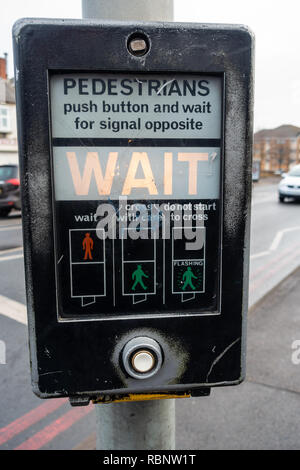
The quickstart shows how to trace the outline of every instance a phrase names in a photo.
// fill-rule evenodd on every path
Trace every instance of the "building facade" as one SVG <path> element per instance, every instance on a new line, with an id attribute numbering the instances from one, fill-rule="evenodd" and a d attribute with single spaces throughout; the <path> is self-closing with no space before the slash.
<path id="1" fill-rule="evenodd" d="M 16 114 L 15 91 L 13 80 L 8 79 L 6 70 L 7 70 L 6 64 L 7 60 L 6 55 L 4 58 L 0 58 L 0 165 L 12 163 L 18 163 L 17 129 Z"/>
<path id="2" fill-rule="evenodd" d="M 261 170 L 265 172 L 274 173 L 280 173 L 289 171 L 295 164 L 300 164 L 300 128 L 292 125 L 283 125 L 277 128 L 266 130 L 261 130 L 254 135 L 254 159 L 260 161 Z"/>

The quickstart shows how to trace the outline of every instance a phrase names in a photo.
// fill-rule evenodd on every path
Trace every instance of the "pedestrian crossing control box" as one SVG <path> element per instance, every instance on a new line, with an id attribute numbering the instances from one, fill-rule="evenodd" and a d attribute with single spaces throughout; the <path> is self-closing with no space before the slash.
<path id="1" fill-rule="evenodd" d="M 167 23 L 118 23 L 83 20 L 48 20 L 26 19 L 17 21 L 13 29 L 14 42 L 25 267 L 33 391 L 42 398 L 65 396 L 80 400 L 155 394 L 168 396 L 208 394 L 211 387 L 238 384 L 243 380 L 245 357 L 245 320 L 247 309 L 251 176 L 253 85 L 253 36 L 244 26 Z"/>

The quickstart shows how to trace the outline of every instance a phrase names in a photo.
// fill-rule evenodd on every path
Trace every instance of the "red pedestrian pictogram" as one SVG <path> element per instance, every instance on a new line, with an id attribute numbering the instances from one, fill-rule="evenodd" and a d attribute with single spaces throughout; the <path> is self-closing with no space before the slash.
<path id="1" fill-rule="evenodd" d="M 91 251 L 93 250 L 94 243 L 92 238 L 90 237 L 90 233 L 86 233 L 85 236 L 85 237 L 82 243 L 83 247 L 83 250 L 85 250 L 84 260 L 91 259 L 89 260 L 93 260 Z"/>

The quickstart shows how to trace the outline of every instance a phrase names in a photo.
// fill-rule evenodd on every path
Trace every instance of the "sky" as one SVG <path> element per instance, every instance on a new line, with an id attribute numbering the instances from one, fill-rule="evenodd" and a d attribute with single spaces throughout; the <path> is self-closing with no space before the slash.
<path id="1" fill-rule="evenodd" d="M 223 23 L 244 24 L 250 27 L 256 38 L 255 81 L 255 130 L 277 127 L 283 124 L 292 124 L 300 127 L 300 0 L 212 0 L 208 1 L 198 0 L 174 0 L 174 21 L 209 23 Z M 14 22 L 20 17 L 65 18 L 81 18 L 81 0 L 0 0 L 3 6 L 0 17 L 0 57 L 7 51 L 9 55 L 9 76 L 13 76 L 13 63 L 11 37 L 11 29 Z"/>

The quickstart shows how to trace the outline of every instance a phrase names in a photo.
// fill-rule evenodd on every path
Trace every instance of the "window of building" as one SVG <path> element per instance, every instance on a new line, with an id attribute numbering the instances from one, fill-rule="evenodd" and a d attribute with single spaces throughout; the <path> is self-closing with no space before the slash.
<path id="1" fill-rule="evenodd" d="M 1 106 L 0 104 L 0 132 L 3 133 L 7 133 L 11 131 L 10 120 L 9 112 L 9 108 L 6 106 Z"/>

